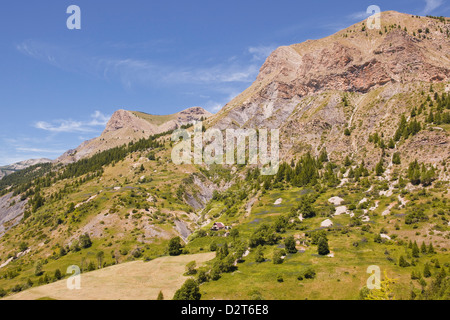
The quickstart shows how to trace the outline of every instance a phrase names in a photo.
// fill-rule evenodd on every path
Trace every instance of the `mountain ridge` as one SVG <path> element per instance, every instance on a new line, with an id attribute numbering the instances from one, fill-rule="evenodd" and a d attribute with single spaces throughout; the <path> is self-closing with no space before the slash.
<path id="1" fill-rule="evenodd" d="M 60 279 L 61 271 L 78 262 L 83 273 L 97 269 L 100 275 L 110 274 L 117 264 L 132 260 L 150 260 L 169 254 L 186 254 L 186 263 L 191 254 L 206 252 L 217 257 L 200 269 L 196 277 L 204 299 L 364 299 L 367 295 L 367 266 L 375 265 L 397 282 L 390 287 L 399 299 L 450 298 L 450 276 L 441 274 L 449 268 L 450 230 L 449 192 L 450 152 L 450 86 L 448 70 L 450 20 L 427 18 L 388 12 L 382 14 L 382 30 L 367 30 L 365 23 L 360 22 L 329 37 L 277 49 L 266 60 L 256 81 L 215 115 L 205 120 L 205 128 L 280 128 L 280 163 L 276 176 L 262 176 L 257 166 L 176 164 L 171 161 L 172 144 L 168 136 L 148 135 L 193 120 L 189 111 L 178 124 L 172 116 L 154 116 L 135 111 L 117 110 L 100 137 L 83 143 L 67 162 L 76 161 L 76 155 L 84 160 L 63 166 L 59 164 L 44 169 L 32 168 L 12 177 L 10 186 L 0 182 L 0 218 L 5 234 L 0 234 L 0 285 L 10 294 Z M 120 143 L 125 147 L 88 156 Z M 117 277 L 109 276 L 106 281 L 122 286 Z M 142 135 L 147 138 L 130 145 L 124 145 Z M 93 286 L 89 290 L 108 297 Z M 424 273 L 431 267 L 432 276 Z"/>
<path id="2" fill-rule="evenodd" d="M 133 111 L 129 111 L 121 109 L 114 112 L 100 136 L 83 142 L 80 146 L 73 150 L 69 150 L 59 157 L 55 162 L 62 163 L 71 163 L 90 156 L 96 153 L 129 143 L 143 138 L 147 138 L 152 135 L 170 131 L 198 120 L 209 118 L 212 114 L 200 107 L 192 107 L 170 115 L 151 115 L 143 112 Z"/>
<path id="3" fill-rule="evenodd" d="M 441 93 L 450 91 L 450 20 L 446 18 L 442 21 L 434 18 L 413 16 L 393 11 L 381 12 L 381 29 L 369 30 L 364 20 L 325 38 L 279 47 L 265 61 L 255 82 L 207 121 L 208 126 L 222 129 L 247 127 L 256 128 L 280 128 L 282 157 L 288 160 L 298 154 L 310 151 L 317 156 L 325 148 L 336 158 L 344 159 L 346 155 L 355 155 L 358 160 L 367 158 L 372 168 L 379 159 L 380 154 L 369 149 L 367 154 L 359 154 L 357 146 L 367 145 L 368 136 L 383 129 L 389 137 L 393 135 L 401 114 L 410 108 L 410 104 L 415 104 L 416 108 L 425 102 L 426 96 L 421 97 L 421 93 L 428 91 L 433 83 Z M 440 160 L 446 159 L 450 142 L 448 134 L 444 131 L 439 134 L 445 141 L 445 152 L 441 152 Z M 343 133 L 348 127 L 353 133 L 348 139 Z M 419 160 L 425 160 L 430 150 L 423 153 Z M 413 150 L 406 150 L 411 155 Z M 409 101 L 404 100 L 407 94 Z M 378 114 L 372 114 L 375 109 Z"/>
<path id="4" fill-rule="evenodd" d="M 45 158 L 41 158 L 39 159 L 30 159 L 22 161 L 17 162 L 9 165 L 1 166 L 0 167 L 0 179 L 1 179 L 5 176 L 14 172 L 19 171 L 34 165 L 44 163 L 48 163 L 53 161 L 50 159 Z"/>

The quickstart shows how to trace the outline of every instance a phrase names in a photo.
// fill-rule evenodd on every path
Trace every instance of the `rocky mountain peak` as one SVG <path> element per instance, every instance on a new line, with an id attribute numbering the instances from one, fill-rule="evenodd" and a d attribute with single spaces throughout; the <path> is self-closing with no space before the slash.
<path id="1" fill-rule="evenodd" d="M 147 138 L 152 135 L 173 130 L 195 121 L 210 117 L 212 114 L 200 107 L 193 107 L 171 115 L 153 115 L 142 112 L 135 111 L 119 110 L 112 115 L 100 137 L 84 142 L 77 148 L 69 151 L 56 160 L 64 163 L 73 162 L 96 153 L 122 145 L 143 138 Z"/>
<path id="2" fill-rule="evenodd" d="M 368 29 L 364 21 L 323 39 L 317 40 L 310 40 L 303 43 L 277 49 L 268 57 L 261 69 L 256 82 L 274 82 L 280 93 L 281 97 L 291 98 L 296 95 L 303 96 L 327 90 L 335 90 L 365 92 L 390 82 L 425 81 L 447 81 L 450 77 L 450 49 L 448 37 L 449 23 L 440 23 L 437 19 L 425 18 L 418 18 L 394 12 L 382 13 L 382 22 L 381 29 Z"/>
<path id="3" fill-rule="evenodd" d="M 279 128 L 281 133 L 281 152 L 287 157 L 308 151 L 318 154 L 321 149 L 325 149 L 339 158 L 348 155 L 363 158 L 372 165 L 379 160 L 378 150 L 367 147 L 368 135 L 383 131 L 386 136 L 392 136 L 402 114 L 410 115 L 412 106 L 419 108 L 431 86 L 444 88 L 450 84 L 450 19 L 413 16 L 406 14 L 390 11 L 381 13 L 381 29 L 369 29 L 365 20 L 325 38 L 277 48 L 265 61 L 255 82 L 246 90 L 230 102 L 215 116 L 210 119 L 209 125 L 223 129 L 243 127 L 264 128 Z M 449 137 L 441 130 L 439 134 L 444 146 L 448 146 Z M 439 159 L 444 160 L 448 147 L 437 153 Z M 415 157 L 425 159 L 427 154 L 414 151 Z M 353 130 L 350 137 L 345 138 L 344 133 L 345 128 Z M 411 144 L 407 153 L 411 155 L 415 144 Z"/>
<path id="4" fill-rule="evenodd" d="M 120 110 L 114 112 L 107 124 L 103 134 L 110 132 L 116 131 L 124 128 L 128 128 L 134 130 L 150 130 L 150 124 L 144 120 L 136 116 L 132 112 L 125 110 Z"/>

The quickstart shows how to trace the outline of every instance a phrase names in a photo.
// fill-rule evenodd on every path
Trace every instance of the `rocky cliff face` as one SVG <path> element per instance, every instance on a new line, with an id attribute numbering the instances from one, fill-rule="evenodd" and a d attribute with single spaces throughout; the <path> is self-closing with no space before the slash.
<path id="1" fill-rule="evenodd" d="M 23 216 L 23 213 L 28 200 L 22 201 L 20 200 L 20 196 L 13 197 L 12 192 L 0 198 L 0 238 L 10 229 L 19 223 Z"/>
<path id="2" fill-rule="evenodd" d="M 122 110 L 118 110 L 113 114 L 101 136 L 88 141 L 83 142 L 78 148 L 68 151 L 56 160 L 59 162 L 66 163 L 73 162 L 96 153 L 129 143 L 129 142 L 148 137 L 152 135 L 176 129 L 183 125 L 206 118 L 210 117 L 212 114 L 200 107 L 193 107 L 172 115 L 160 116 L 152 115 L 141 112 L 137 112 Z"/>
<path id="3" fill-rule="evenodd" d="M 105 130 L 103 131 L 103 135 L 104 135 L 110 132 L 114 132 L 123 129 L 129 129 L 135 131 L 146 131 L 150 132 L 155 131 L 155 126 L 145 120 L 138 117 L 129 111 L 123 110 L 119 110 L 114 113 L 109 121 L 106 126 Z"/>
<path id="4" fill-rule="evenodd" d="M 378 151 L 368 146 L 368 136 L 376 131 L 392 136 L 401 115 L 409 113 L 413 107 L 418 107 L 422 101 L 420 95 L 422 91 L 428 92 L 431 83 L 444 92 L 450 80 L 450 18 L 443 22 L 433 18 L 417 17 L 390 11 L 381 14 L 381 29 L 368 29 L 364 21 L 323 39 L 307 41 L 303 43 L 277 49 L 268 57 L 253 85 L 225 106 L 223 110 L 209 120 L 209 125 L 222 129 L 242 127 L 267 128 L 281 128 L 283 157 L 288 158 L 306 151 L 317 153 L 324 147 L 338 159 L 349 154 L 361 159 L 366 158 L 373 162 L 379 157 Z M 445 159 L 448 155 L 449 141 L 448 134 L 443 130 L 438 133 L 441 147 L 440 156 L 436 156 L 436 161 Z M 352 137 L 345 137 L 343 133 L 346 127 L 352 129 Z M 343 104 L 344 96 L 347 102 Z"/>

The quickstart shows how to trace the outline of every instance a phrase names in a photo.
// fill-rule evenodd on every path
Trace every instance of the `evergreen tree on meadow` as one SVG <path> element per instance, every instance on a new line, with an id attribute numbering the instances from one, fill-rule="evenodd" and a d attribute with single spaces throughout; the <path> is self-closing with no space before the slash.
<path id="1" fill-rule="evenodd" d="M 430 267 L 428 262 L 427 262 L 424 267 L 423 274 L 424 277 L 427 278 L 431 277 L 431 272 Z"/>
<path id="2" fill-rule="evenodd" d="M 170 256 L 176 256 L 180 255 L 182 251 L 181 249 L 182 247 L 181 242 L 181 238 L 179 237 L 175 237 L 171 239 L 168 246 L 168 251 Z"/>
<path id="3" fill-rule="evenodd" d="M 410 265 L 406 260 L 403 255 L 401 257 L 400 255 L 399 262 L 399 266 L 403 268 L 406 267 L 410 266 Z"/>
<path id="4" fill-rule="evenodd" d="M 54 274 L 54 278 L 57 280 L 59 280 L 63 277 L 62 276 L 60 269 L 56 269 Z"/>
<path id="5" fill-rule="evenodd" d="M 322 237 L 319 239 L 318 246 L 318 254 L 321 255 L 328 255 L 330 252 L 328 244 L 328 240 L 326 238 Z"/>
<path id="6" fill-rule="evenodd" d="M 421 252 L 422 254 L 426 254 L 427 252 L 427 247 L 425 243 L 426 242 L 422 242 L 421 248 Z"/>
<path id="7" fill-rule="evenodd" d="M 416 241 L 413 243 L 412 250 L 412 256 L 415 258 L 419 258 L 419 248 Z"/>
<path id="8" fill-rule="evenodd" d="M 381 176 L 384 172 L 383 161 L 383 159 L 380 159 L 380 160 L 377 164 L 375 168 L 375 172 L 377 176 Z"/>

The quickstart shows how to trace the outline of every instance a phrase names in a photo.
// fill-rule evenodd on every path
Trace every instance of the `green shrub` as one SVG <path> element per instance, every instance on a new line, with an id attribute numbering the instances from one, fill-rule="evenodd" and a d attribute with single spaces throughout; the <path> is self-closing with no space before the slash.
<path id="1" fill-rule="evenodd" d="M 303 277 L 306 279 L 314 279 L 316 277 L 316 273 L 314 269 L 313 268 L 310 268 L 306 269 L 303 273 Z"/>
<path id="2" fill-rule="evenodd" d="M 201 296 L 200 290 L 198 285 L 197 282 L 192 279 L 188 279 L 183 285 L 175 294 L 173 298 L 173 300 L 200 300 Z"/>
<path id="3" fill-rule="evenodd" d="M 89 235 L 86 232 L 85 234 L 80 236 L 78 242 L 80 247 L 84 249 L 92 246 L 92 242 Z"/>
<path id="4" fill-rule="evenodd" d="M 170 256 L 177 256 L 181 254 L 182 252 L 181 238 L 179 237 L 174 237 L 176 238 L 172 238 L 169 243 L 168 250 Z"/>
<path id="5" fill-rule="evenodd" d="M 285 248 L 287 252 L 292 254 L 297 253 L 296 244 L 295 240 L 293 236 L 290 236 L 285 239 Z"/>
<path id="6" fill-rule="evenodd" d="M 273 263 L 276 264 L 282 264 L 283 262 L 282 255 L 282 251 L 280 250 L 275 250 L 273 254 Z"/>

